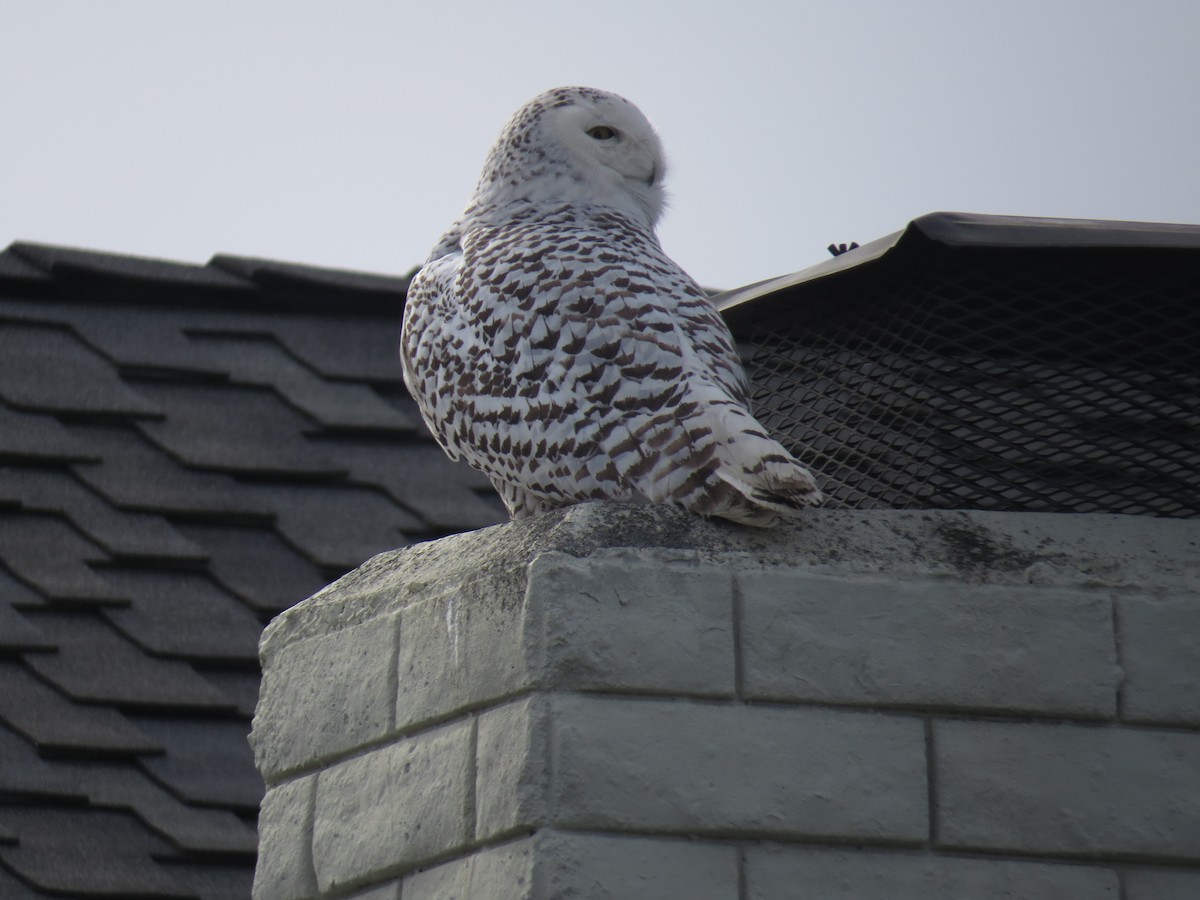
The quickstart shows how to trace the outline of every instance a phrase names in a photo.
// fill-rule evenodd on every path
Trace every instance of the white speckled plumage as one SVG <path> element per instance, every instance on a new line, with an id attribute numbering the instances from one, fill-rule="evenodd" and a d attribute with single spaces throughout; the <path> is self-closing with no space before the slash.
<path id="1" fill-rule="evenodd" d="M 513 517 L 593 499 L 668 503 L 752 525 L 772 525 L 782 514 L 821 501 L 813 477 L 751 417 L 746 382 L 729 331 L 703 291 L 662 250 L 653 231 L 663 208 L 664 159 L 658 137 L 639 109 L 619 96 L 588 88 L 556 88 L 537 97 L 514 115 L 493 147 L 468 208 L 440 241 L 408 289 L 400 351 L 405 381 L 433 434 L 451 458 L 463 458 L 490 477 Z"/>

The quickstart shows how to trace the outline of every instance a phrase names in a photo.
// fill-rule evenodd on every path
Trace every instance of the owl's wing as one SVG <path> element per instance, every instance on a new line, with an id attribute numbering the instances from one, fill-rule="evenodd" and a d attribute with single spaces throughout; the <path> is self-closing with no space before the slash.
<path id="1" fill-rule="evenodd" d="M 690 396 L 703 381 L 704 393 L 743 405 L 747 387 L 726 328 L 700 288 L 647 237 L 606 223 L 539 223 L 475 229 L 465 236 L 462 251 L 428 264 L 409 287 L 402 352 L 406 382 L 432 431 L 452 458 L 464 457 L 499 483 L 514 484 L 560 503 L 597 497 L 652 499 L 644 484 L 647 475 L 670 459 L 677 470 L 667 481 L 685 478 L 689 454 L 703 448 L 705 436 L 693 433 L 699 404 Z"/>
<path id="2" fill-rule="evenodd" d="M 464 341 L 472 339 L 471 329 L 459 318 L 453 288 L 455 275 L 461 264 L 461 251 L 428 262 L 412 279 L 407 290 L 399 349 L 404 383 L 433 436 L 451 459 L 461 459 L 460 447 L 447 440 L 442 424 L 448 419 L 450 405 L 454 398 L 456 373 L 460 368 L 456 334 Z"/>

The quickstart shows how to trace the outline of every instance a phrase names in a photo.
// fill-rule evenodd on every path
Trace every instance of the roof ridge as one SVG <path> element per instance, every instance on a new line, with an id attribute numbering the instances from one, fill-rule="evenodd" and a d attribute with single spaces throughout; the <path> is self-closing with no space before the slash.
<path id="1" fill-rule="evenodd" d="M 413 274 L 398 276 L 364 272 L 345 268 L 319 266 L 247 256 L 216 254 L 209 260 L 209 266 L 264 285 L 281 284 L 327 289 L 332 288 L 400 294 L 405 292 Z"/>
<path id="2" fill-rule="evenodd" d="M 367 312 L 399 312 L 411 275 L 398 276 L 219 253 L 205 263 L 190 263 L 154 257 L 16 240 L 0 252 L 0 297 L 15 287 L 25 296 L 32 290 L 42 294 L 77 296 L 80 283 L 87 283 L 93 296 L 98 286 L 108 293 L 143 295 L 152 291 L 156 305 L 164 303 L 163 286 L 180 290 L 170 295 L 172 303 L 195 304 L 196 294 L 234 299 L 241 305 L 250 297 L 256 306 L 314 307 L 328 312 L 331 292 L 336 292 L 339 303 Z"/>

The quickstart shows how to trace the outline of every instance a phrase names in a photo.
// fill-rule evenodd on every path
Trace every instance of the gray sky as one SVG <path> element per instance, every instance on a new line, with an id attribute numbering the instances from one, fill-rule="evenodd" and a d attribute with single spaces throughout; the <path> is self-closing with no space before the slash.
<path id="1" fill-rule="evenodd" d="M 399 275 L 417 264 L 465 203 L 490 144 L 513 110 L 547 87 L 579 83 L 616 91 L 636 103 L 657 127 L 668 151 L 671 206 L 659 232 L 666 250 L 706 286 L 731 287 L 802 269 L 823 259 L 830 241 L 871 241 L 932 210 L 1199 223 L 1200 212 L 1200 3 L 1193 0 L 847 0 L 680 0 L 401 2 L 280 0 L 0 0 L 0 74 L 5 90 L 0 125 L 0 247 L 16 238 L 199 262 L 219 251 Z"/>

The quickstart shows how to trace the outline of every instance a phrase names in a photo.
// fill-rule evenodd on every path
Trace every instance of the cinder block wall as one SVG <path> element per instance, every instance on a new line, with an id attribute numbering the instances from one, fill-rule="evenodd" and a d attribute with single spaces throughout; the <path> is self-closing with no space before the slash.
<path id="1" fill-rule="evenodd" d="M 667 508 L 594 505 L 384 554 L 274 621 L 263 639 L 264 681 L 252 741 L 269 789 L 261 817 L 257 899 L 357 897 L 372 900 L 563 898 L 951 900 L 1001 898 L 1179 900 L 1200 898 L 1200 523 L 1146 518 L 1018 514 L 817 511 L 793 527 L 765 532 L 706 522 Z"/>

